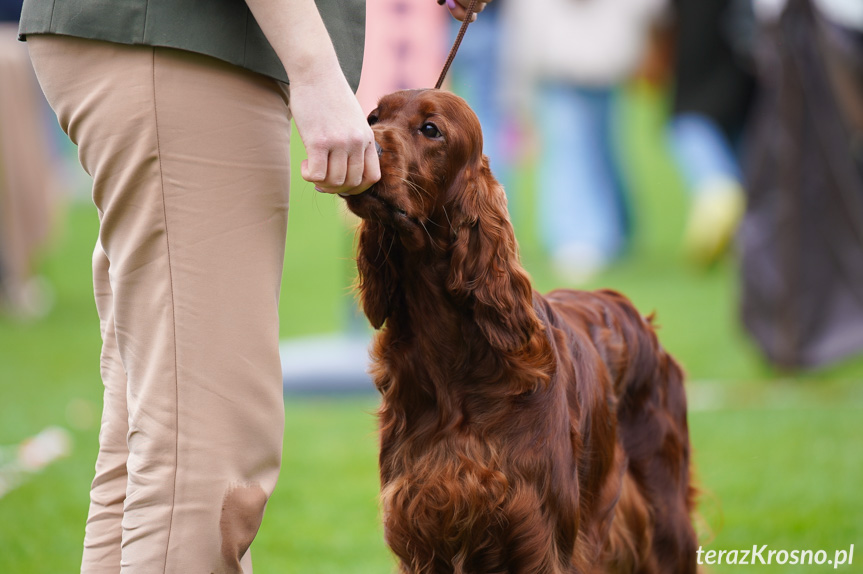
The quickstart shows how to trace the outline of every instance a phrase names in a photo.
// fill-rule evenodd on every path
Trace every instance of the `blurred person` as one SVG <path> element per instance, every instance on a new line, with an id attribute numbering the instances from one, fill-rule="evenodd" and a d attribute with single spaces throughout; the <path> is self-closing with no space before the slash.
<path id="1" fill-rule="evenodd" d="M 0 0 L 0 312 L 19 318 L 34 318 L 46 313 L 50 305 L 50 290 L 46 282 L 36 274 L 36 260 L 53 227 L 59 187 L 47 141 L 48 130 L 42 108 L 44 104 L 25 47 L 17 41 L 17 26 L 22 4 L 22 0 Z"/>
<path id="2" fill-rule="evenodd" d="M 665 8 L 665 0 L 537 0 L 530 2 L 508 2 L 503 5 L 508 52 L 505 67 L 515 105 L 523 111 L 532 110 L 537 119 L 539 145 L 538 173 L 539 224 L 543 242 L 551 255 L 552 265 L 559 276 L 573 284 L 583 283 L 602 270 L 624 251 L 630 235 L 631 219 L 627 186 L 618 138 L 618 95 L 620 87 L 636 72 L 645 53 L 652 24 Z"/>
<path id="3" fill-rule="evenodd" d="M 105 392 L 99 452 L 84 543 L 82 572 L 251 572 L 250 549 L 280 469 L 284 416 L 278 342 L 278 302 L 287 226 L 290 122 L 293 117 L 309 158 L 300 165 L 301 175 L 323 193 L 360 194 L 381 176 L 372 133 L 354 93 L 361 69 L 365 14 L 364 0 L 230 0 L 155 2 L 136 0 L 106 6 L 101 0 L 25 0 L 19 32 L 27 42 L 37 77 L 63 129 L 78 146 L 80 162 L 93 178 L 93 197 L 101 223 L 93 260 L 94 283 L 103 341 L 101 369 Z M 464 5 L 451 5 L 453 15 L 464 18 Z"/>
<path id="4" fill-rule="evenodd" d="M 691 199 L 684 235 L 684 245 L 687 255 L 700 265 L 710 265 L 723 254 L 733 237 L 744 211 L 745 199 L 738 151 L 754 89 L 750 60 L 754 30 L 754 22 L 750 0 L 674 0 L 676 41 L 673 74 L 673 110 L 669 131 L 672 152 Z"/>
<path id="5" fill-rule="evenodd" d="M 772 364 L 788 369 L 821 367 L 863 351 L 863 141 L 863 4 L 857 0 L 759 0 L 754 8 L 762 24 L 756 50 L 758 97 L 752 112 L 752 124 L 745 155 L 747 208 L 740 230 L 743 323 Z"/>

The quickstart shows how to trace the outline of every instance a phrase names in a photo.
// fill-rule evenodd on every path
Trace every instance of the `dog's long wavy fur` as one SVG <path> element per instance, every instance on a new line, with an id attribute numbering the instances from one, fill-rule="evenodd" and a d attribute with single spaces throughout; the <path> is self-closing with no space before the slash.
<path id="1" fill-rule="evenodd" d="M 690 479 L 690 449 L 682 371 L 659 343 L 649 320 L 642 317 L 624 296 L 611 291 L 556 290 L 544 296 L 534 291 L 520 261 L 503 189 L 495 180 L 482 153 L 482 134 L 476 117 L 462 99 L 443 91 L 403 91 L 384 97 L 370 118 L 381 152 L 382 180 L 366 193 L 346 199 L 349 208 L 362 218 L 358 239 L 358 293 L 366 315 L 379 332 L 373 344 L 373 377 L 382 397 L 380 412 L 380 475 L 385 537 L 405 574 L 695 573 L 696 540 L 691 521 L 695 495 Z"/>

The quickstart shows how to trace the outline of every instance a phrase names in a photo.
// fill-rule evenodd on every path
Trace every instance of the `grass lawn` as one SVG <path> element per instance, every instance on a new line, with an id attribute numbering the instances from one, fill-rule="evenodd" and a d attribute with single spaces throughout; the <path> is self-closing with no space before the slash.
<path id="1" fill-rule="evenodd" d="M 857 544 L 856 562 L 863 562 L 863 360 L 855 360 L 812 374 L 779 373 L 765 364 L 740 327 L 737 312 L 737 274 L 732 258 L 706 273 L 691 269 L 679 256 L 679 239 L 686 205 L 682 190 L 662 146 L 660 101 L 650 94 L 632 92 L 625 106 L 637 225 L 634 245 L 626 259 L 592 284 L 626 291 L 643 311 L 657 310 L 663 343 L 683 363 L 689 375 L 690 423 L 699 482 L 703 491 L 699 525 L 705 550 L 743 549 L 766 544 L 772 549 L 833 551 Z M 41 271 L 56 290 L 56 304 L 47 318 L 27 324 L 0 318 L 0 445 L 13 445 L 53 424 L 70 429 L 75 451 L 0 499 L 0 572 L 17 574 L 71 572 L 77 570 L 96 449 L 101 392 L 98 369 L 99 336 L 90 283 L 89 259 L 96 232 L 95 211 L 85 204 L 73 204 Z M 378 517 L 374 396 L 288 399 L 283 473 L 253 548 L 257 573 L 379 573 L 392 571 L 394 565 L 383 543 Z M 319 195 L 295 177 L 281 310 L 283 338 L 332 332 L 341 329 L 352 306 L 350 293 L 352 234 L 337 199 Z M 531 208 L 513 214 L 526 264 L 541 291 L 557 286 L 537 245 Z M 531 206 L 530 169 L 521 170 L 518 206 Z M 833 567 L 773 565 L 770 572 L 811 572 Z M 749 572 L 750 566 L 715 566 L 710 572 Z M 839 567 L 846 572 L 863 572 L 863 566 Z"/>

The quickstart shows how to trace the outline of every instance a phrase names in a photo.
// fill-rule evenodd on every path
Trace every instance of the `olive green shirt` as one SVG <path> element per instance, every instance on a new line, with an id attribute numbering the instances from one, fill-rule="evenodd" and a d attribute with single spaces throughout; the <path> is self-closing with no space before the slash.
<path id="1" fill-rule="evenodd" d="M 58 34 L 120 43 L 177 48 L 211 56 L 284 82 L 289 82 L 285 69 L 243 0 L 24 0 L 18 35 L 24 40 L 28 34 Z M 333 42 L 344 73 L 353 89 L 357 88 L 362 64 L 365 29 L 365 0 L 316 0 L 316 4 Z"/>

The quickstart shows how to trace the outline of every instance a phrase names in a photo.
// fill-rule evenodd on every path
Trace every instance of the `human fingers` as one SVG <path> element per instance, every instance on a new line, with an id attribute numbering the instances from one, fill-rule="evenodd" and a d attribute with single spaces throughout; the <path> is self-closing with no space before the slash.
<path id="1" fill-rule="evenodd" d="M 362 167 L 362 176 L 358 184 L 351 188 L 338 192 L 342 196 L 359 194 L 365 191 L 375 183 L 380 180 L 381 174 L 378 151 L 374 142 L 366 148 L 363 156 Z"/>
<path id="2" fill-rule="evenodd" d="M 317 186 L 331 193 L 335 192 L 345 187 L 346 180 L 352 155 L 356 157 L 358 150 L 337 147 L 331 150 L 328 157 L 326 178 L 320 182 L 316 182 Z"/>
<path id="3" fill-rule="evenodd" d="M 364 167 L 364 157 L 366 148 L 374 145 L 371 129 L 364 123 L 361 130 L 346 130 L 334 137 L 326 138 L 309 137 L 307 144 L 308 159 L 301 164 L 301 175 L 308 181 L 314 184 L 317 190 L 326 193 L 338 193 L 354 188 L 362 183 Z"/>
<path id="4" fill-rule="evenodd" d="M 307 148 L 308 159 L 301 161 L 301 175 L 304 180 L 314 183 L 323 182 L 326 178 L 327 173 L 328 153 L 326 149 L 315 146 L 311 146 Z"/>
<path id="5" fill-rule="evenodd" d="M 461 21 L 463 21 L 466 16 L 470 1 L 471 0 L 437 0 L 440 5 L 446 4 L 453 17 Z M 475 21 L 478 13 L 483 11 L 488 1 L 477 1 L 474 8 L 474 12 L 470 21 Z"/>
<path id="6" fill-rule="evenodd" d="M 348 155 L 343 158 L 339 158 L 339 166 L 332 165 L 333 171 L 328 177 L 328 183 L 332 186 L 327 190 L 331 193 L 343 193 L 356 187 L 361 184 L 363 178 L 364 162 L 363 158 L 364 154 L 362 149 Z M 337 177 L 338 174 L 343 174 L 341 178 Z"/>

